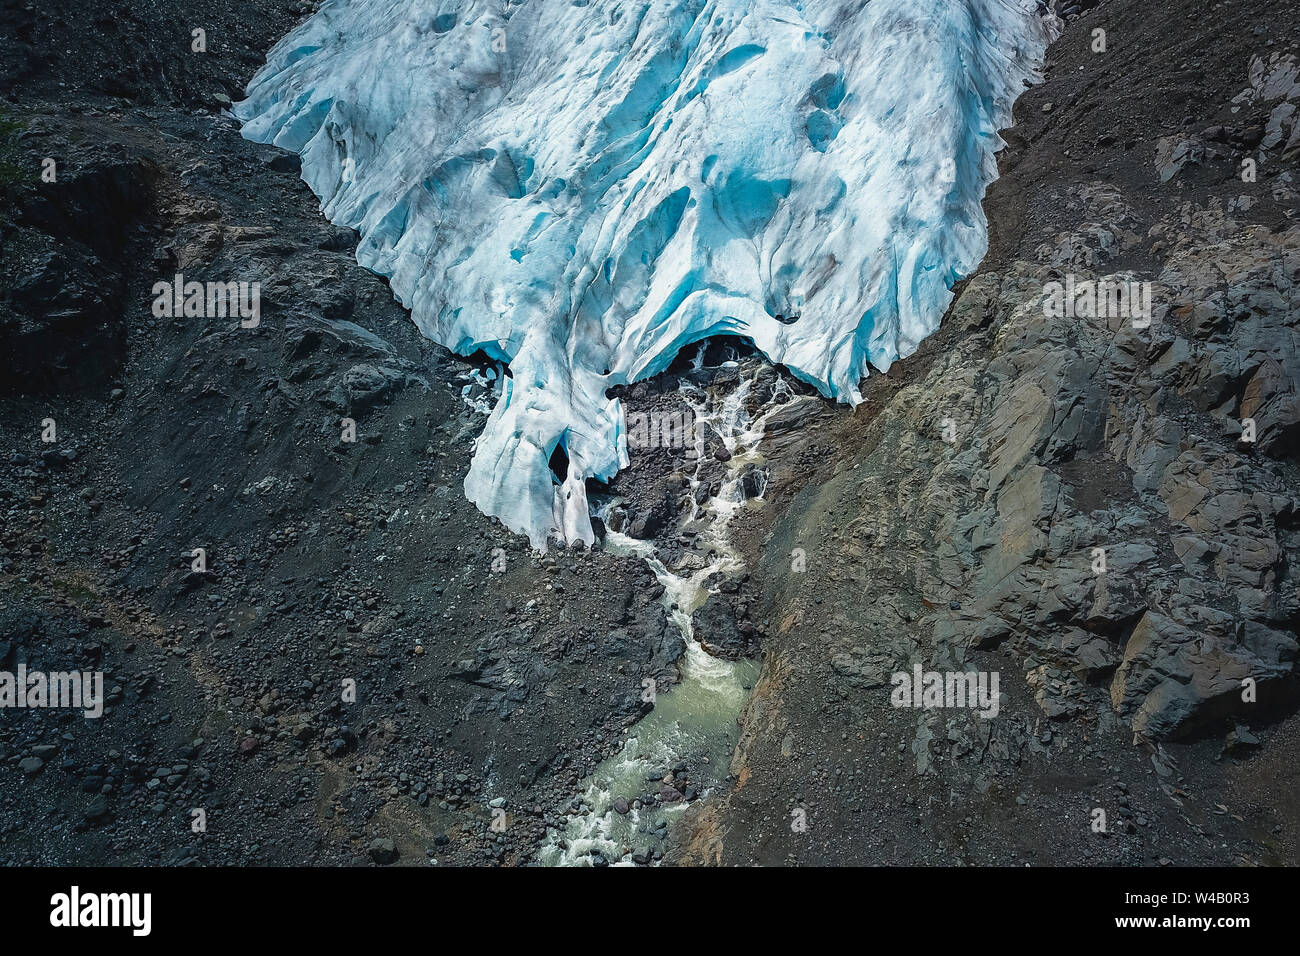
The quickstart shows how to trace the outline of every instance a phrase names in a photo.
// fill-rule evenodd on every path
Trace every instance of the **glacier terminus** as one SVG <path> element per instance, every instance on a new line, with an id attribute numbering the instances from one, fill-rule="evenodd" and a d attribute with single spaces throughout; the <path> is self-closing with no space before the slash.
<path id="1" fill-rule="evenodd" d="M 245 137 L 301 154 L 303 175 L 330 220 L 359 231 L 358 262 L 385 277 L 424 335 L 460 354 L 482 352 L 509 367 L 500 395 L 475 448 L 464 488 L 468 498 L 543 549 L 549 540 L 593 542 L 584 482 L 610 479 L 628 463 L 624 412 L 608 390 L 664 371 L 683 347 L 712 335 L 738 335 L 828 397 L 857 404 L 863 376 L 912 353 L 941 320 L 956 281 L 973 271 L 987 250 L 987 226 L 981 206 L 1016 96 L 1034 80 L 1058 23 L 1038 0 L 331 0 L 277 44 L 236 109 Z M 549 463 L 557 446 L 567 455 L 567 474 L 553 476 Z"/>

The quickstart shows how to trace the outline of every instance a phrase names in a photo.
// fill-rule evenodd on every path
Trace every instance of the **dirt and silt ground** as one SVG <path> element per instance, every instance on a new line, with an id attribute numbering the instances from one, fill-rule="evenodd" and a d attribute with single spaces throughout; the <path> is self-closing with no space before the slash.
<path id="1" fill-rule="evenodd" d="M 6 364 L 0 408 L 0 664 L 104 671 L 108 708 L 102 720 L 53 710 L 6 710 L 0 720 L 0 856 L 6 863 L 517 864 L 554 860 L 713 863 L 1297 863 L 1296 585 L 1298 240 L 1293 115 L 1297 12 L 1286 3 L 1080 3 L 1050 55 L 1045 84 L 1025 92 L 988 202 L 992 251 L 919 354 L 868 380 L 859 409 L 829 406 L 724 341 L 624 395 L 630 410 L 670 415 L 689 402 L 767 417 L 759 446 L 640 454 L 612 486 L 603 548 L 539 555 L 465 502 L 460 489 L 485 390 L 475 366 L 421 339 L 382 281 L 352 262 L 353 235 L 324 223 L 290 156 L 243 141 L 224 108 L 306 4 L 7 4 L 0 39 L 4 117 L 15 121 L 0 258 L 0 332 Z M 1150 330 L 1101 319 L 1050 319 L 1035 305 L 1047 280 L 1131 273 L 1160 287 Z M 889 706 L 889 674 L 912 665 L 1000 673 L 1000 717 Z M 262 281 L 262 325 L 151 315 L 153 283 L 176 274 Z M 697 693 L 710 683 L 742 692 L 661 764 L 631 765 L 643 781 L 600 794 L 629 736 L 659 737 L 674 692 Z M 667 584 L 692 577 L 714 594 L 694 615 L 694 632 L 717 658 L 694 658 Z M 588 800 L 619 827 L 614 841 L 592 840 Z M 711 494 L 744 495 L 719 537 Z M 22 177 L 55 156 L 59 182 L 37 187 Z M 188 54 L 192 27 L 207 29 L 209 55 Z M 1258 702 L 1240 703 L 1241 677 L 1258 677 Z M 342 416 L 358 421 L 357 442 L 339 440 Z M 1258 441 L 1238 442 L 1244 417 L 1258 422 Z M 1097 546 L 1111 559 L 1104 578 L 1089 567 Z M 719 677 L 708 661 L 751 660 Z M 191 571 L 193 548 L 205 549 L 207 572 Z M 40 441 L 43 420 L 56 421 L 57 442 Z"/>

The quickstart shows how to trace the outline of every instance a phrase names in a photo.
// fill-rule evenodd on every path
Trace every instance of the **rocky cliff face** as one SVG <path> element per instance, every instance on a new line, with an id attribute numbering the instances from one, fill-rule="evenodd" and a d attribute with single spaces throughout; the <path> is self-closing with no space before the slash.
<path id="1" fill-rule="evenodd" d="M 1088 842 L 1088 806 L 1129 806 L 1110 787 L 1158 781 L 1180 801 L 1208 800 L 1222 769 L 1204 766 L 1234 725 L 1281 726 L 1264 734 L 1278 755 L 1291 753 L 1300 600 L 1294 575 L 1300 540 L 1297 421 L 1300 378 L 1300 231 L 1295 214 L 1295 49 L 1271 45 L 1259 26 L 1295 16 L 1277 4 L 1175 27 L 1161 5 L 1114 2 L 1074 20 L 1049 56 L 1048 83 L 1027 93 L 987 207 L 998 241 L 983 269 L 964 286 L 937 340 L 878 385 L 852 419 L 828 416 L 800 425 L 799 443 L 816 434 L 834 454 L 816 464 L 777 457 L 772 488 L 784 494 L 771 527 L 752 528 L 768 601 L 764 675 L 750 706 L 734 768 L 740 782 L 720 810 L 704 815 L 686 859 L 840 859 L 885 853 L 902 860 L 935 859 L 935 841 L 872 834 L 897 806 L 925 808 L 927 798 L 962 808 L 939 839 L 963 859 L 1140 859 L 1162 841 L 1193 858 L 1213 845 L 1152 809 L 1136 815 L 1131 839 Z M 965 712 L 890 708 L 891 673 L 927 669 L 999 671 L 1006 701 L 996 721 Z M 1086 293 L 1062 310 L 1059 291 L 1106 283 L 1137 295 L 1149 283 L 1150 309 L 1093 307 Z M 1238 852 L 1247 858 L 1295 848 L 1294 820 Z M 1062 842 L 1045 848 L 1008 830 L 1040 831 L 1056 816 Z M 1025 796 L 1037 774 L 1058 774 L 1069 783 Z M 801 807 L 815 819 L 805 835 L 790 831 L 790 813 Z M 1095 52 L 1096 29 L 1107 30 L 1108 52 Z M 1178 760 L 1199 768 L 1178 779 Z"/>

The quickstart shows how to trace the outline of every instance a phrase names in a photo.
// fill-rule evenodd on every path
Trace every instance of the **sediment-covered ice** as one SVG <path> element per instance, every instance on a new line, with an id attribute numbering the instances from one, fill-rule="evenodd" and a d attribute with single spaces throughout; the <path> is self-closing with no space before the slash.
<path id="1" fill-rule="evenodd" d="M 319 11 L 280 42 L 236 109 L 246 137 L 301 153 L 303 174 L 330 219 L 360 231 L 359 262 L 385 276 L 424 334 L 461 354 L 481 350 L 509 364 L 510 375 L 476 447 L 465 485 L 467 497 L 542 548 L 550 535 L 591 542 L 584 478 L 610 479 L 627 461 L 623 411 L 606 389 L 660 372 L 686 344 L 716 334 L 740 335 L 831 397 L 856 403 L 868 363 L 884 370 L 935 329 L 951 297 L 950 285 L 975 267 L 987 248 L 981 203 L 1015 96 L 1032 80 L 1056 25 L 1037 0 L 406 0 L 328 0 Z M 567 452 L 568 472 L 554 479 L 548 463 L 557 445 Z"/>

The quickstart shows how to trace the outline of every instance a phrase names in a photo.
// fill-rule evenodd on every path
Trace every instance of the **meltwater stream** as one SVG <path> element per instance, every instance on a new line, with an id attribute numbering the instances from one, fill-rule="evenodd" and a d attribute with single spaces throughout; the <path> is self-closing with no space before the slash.
<path id="1" fill-rule="evenodd" d="M 761 367 L 752 369 L 725 398 L 708 389 L 684 386 L 681 396 L 694 412 L 697 422 L 720 437 L 731 456 L 719 493 L 695 502 L 704 462 L 687 481 L 692 504 L 681 518 L 680 528 L 695 530 L 695 553 L 703 557 L 704 567 L 674 572 L 661 561 L 652 543 L 609 530 L 605 540 L 606 550 L 643 557 L 665 589 L 662 601 L 671 621 L 681 630 L 687 647 L 680 666 L 680 683 L 657 697 L 654 709 L 635 726 L 620 752 L 602 762 L 585 782 L 578 812 L 571 813 L 564 828 L 551 831 L 538 859 L 545 865 L 625 865 L 652 860 L 664 846 L 671 824 L 689 804 L 672 785 L 672 769 L 686 766 L 690 783 L 685 795 L 701 798 L 725 779 L 738 734 L 738 719 L 759 673 L 754 660 L 727 661 L 710 655 L 693 631 L 692 615 L 706 600 L 719 579 L 741 574 L 745 565 L 728 540 L 728 526 L 741 509 L 761 506 L 762 498 L 746 498 L 742 476 L 749 466 L 763 464 L 760 448 L 767 416 L 790 402 L 811 400 L 794 394 L 779 376 L 769 398 L 754 412 L 747 405 Z M 597 510 L 604 519 L 618 503 L 611 500 Z"/>
<path id="2" fill-rule="evenodd" d="M 384 276 L 425 336 L 462 355 L 485 354 L 499 367 L 465 384 L 465 401 L 488 413 L 464 482 L 465 496 L 543 550 L 553 541 L 594 543 L 587 480 L 610 482 L 628 463 L 627 417 L 613 390 L 664 372 L 691 343 L 735 335 L 827 397 L 857 404 L 869 365 L 883 371 L 937 328 L 957 280 L 974 270 L 988 247 L 982 202 L 1016 97 L 1035 79 L 1060 22 L 1040 0 L 331 0 L 278 43 L 234 110 L 247 138 L 295 152 L 327 218 L 360 232 L 357 261 Z M 723 779 L 754 667 L 713 660 L 691 630 L 691 616 L 720 576 L 742 573 L 727 533 L 732 517 L 761 498 L 760 453 L 765 417 L 793 394 L 783 382 L 760 403 L 750 375 L 728 395 L 688 386 L 683 397 L 732 452 L 721 490 L 694 497 L 679 530 L 694 542 L 690 559 L 667 566 L 643 544 L 609 531 L 605 546 L 643 555 L 663 583 L 667 607 L 688 642 L 679 683 L 637 727 L 622 754 L 601 764 L 589 782 L 585 805 L 542 853 L 544 862 L 628 862 L 658 848 L 668 818 L 682 811 L 670 792 L 637 805 L 677 763 L 685 763 L 696 795 Z M 557 484 L 550 466 L 558 449 L 568 466 Z"/>

